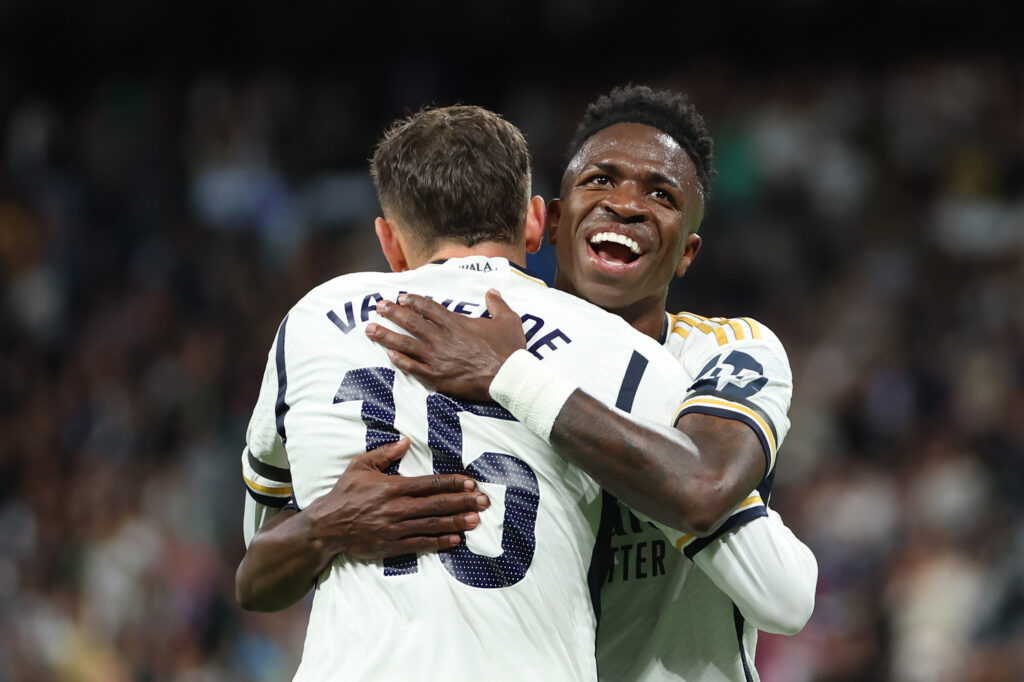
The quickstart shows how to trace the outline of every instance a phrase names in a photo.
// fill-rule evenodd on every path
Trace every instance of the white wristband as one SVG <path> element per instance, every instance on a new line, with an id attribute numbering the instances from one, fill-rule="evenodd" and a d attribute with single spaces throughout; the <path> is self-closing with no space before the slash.
<path id="1" fill-rule="evenodd" d="M 553 425 L 561 409 L 570 396 L 578 387 L 575 383 L 566 379 L 544 367 L 541 361 L 524 348 L 514 352 L 502 365 L 489 387 L 491 397 L 534 433 L 549 442 Z"/>

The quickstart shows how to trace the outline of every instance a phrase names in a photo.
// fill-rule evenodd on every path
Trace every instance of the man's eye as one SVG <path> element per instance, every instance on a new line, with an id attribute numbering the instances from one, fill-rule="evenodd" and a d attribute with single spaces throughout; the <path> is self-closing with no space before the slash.
<path id="1" fill-rule="evenodd" d="M 659 201 L 664 201 L 674 205 L 674 200 L 672 196 L 668 191 L 661 189 L 654 189 L 651 193 L 654 198 Z"/>
<path id="2" fill-rule="evenodd" d="M 587 178 L 587 183 L 602 185 L 610 184 L 611 180 L 607 175 L 595 175 Z"/>

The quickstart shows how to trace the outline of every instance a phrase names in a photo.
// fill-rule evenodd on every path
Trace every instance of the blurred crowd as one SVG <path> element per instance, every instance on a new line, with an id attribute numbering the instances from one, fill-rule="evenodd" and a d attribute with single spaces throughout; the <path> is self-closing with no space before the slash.
<path id="1" fill-rule="evenodd" d="M 298 661 L 308 602 L 276 615 L 244 614 L 233 602 L 233 574 L 242 554 L 240 452 L 274 330 L 292 303 L 310 287 L 339 273 L 386 268 L 371 228 L 378 207 L 365 163 L 386 120 L 432 99 L 428 85 L 444 79 L 426 63 L 377 93 L 341 76 L 301 78 L 284 71 L 198 76 L 182 84 L 131 76 L 106 78 L 75 98 L 17 95 L 0 106 L 0 564 L 0 681 L 208 682 L 288 679 Z M 1011 682 L 1024 672 L 1024 63 L 950 58 L 904 60 L 884 68 L 816 67 L 769 76 L 721 66 L 665 75 L 649 84 L 686 89 L 710 122 L 719 170 L 695 267 L 672 291 L 669 307 L 710 316 L 754 316 L 774 329 L 788 349 L 795 379 L 791 432 L 782 449 L 772 505 L 817 555 L 820 572 L 816 613 L 796 638 L 761 636 L 757 663 L 765 682 L 865 680 Z M 564 147 L 584 106 L 601 91 L 546 83 L 510 86 L 486 102 L 525 130 L 536 158 L 535 191 L 551 198 L 557 190 Z M 530 262 L 549 281 L 555 266 L 547 249 Z"/>

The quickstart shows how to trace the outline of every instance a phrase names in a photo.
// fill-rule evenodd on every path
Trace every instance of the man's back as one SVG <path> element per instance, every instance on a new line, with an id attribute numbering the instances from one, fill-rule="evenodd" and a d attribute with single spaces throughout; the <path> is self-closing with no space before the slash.
<path id="1" fill-rule="evenodd" d="M 249 449 L 257 465 L 250 474 L 274 473 L 261 465 L 289 467 L 293 494 L 301 508 L 327 492 L 353 456 L 403 435 L 413 442 L 399 469 L 402 474 L 465 473 L 476 479 L 493 503 L 461 546 L 444 553 L 369 564 L 338 558 L 319 579 L 304 654 L 296 679 L 422 679 L 442 676 L 455 663 L 492 679 L 595 680 L 594 620 L 587 579 L 601 504 L 599 487 L 496 405 L 462 402 L 428 391 L 420 382 L 393 370 L 385 352 L 362 333 L 379 298 L 394 300 L 401 291 L 430 295 L 455 311 L 479 317 L 484 311 L 485 291 L 495 287 L 523 318 L 529 348 L 564 376 L 581 377 L 581 386 L 594 396 L 662 424 L 671 422 L 684 386 L 677 363 L 657 343 L 633 331 L 624 322 L 574 298 L 545 287 L 502 260 L 470 256 L 398 274 L 364 273 L 337 278 L 310 292 L 287 316 L 271 355 L 261 397 L 250 426 Z"/>

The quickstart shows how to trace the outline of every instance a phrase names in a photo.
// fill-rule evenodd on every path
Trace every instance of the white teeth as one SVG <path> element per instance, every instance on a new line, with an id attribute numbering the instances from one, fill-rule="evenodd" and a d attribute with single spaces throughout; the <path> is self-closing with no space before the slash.
<path id="1" fill-rule="evenodd" d="M 592 235 L 589 241 L 591 245 L 595 245 L 605 242 L 614 242 L 626 246 L 630 251 L 636 255 L 641 255 L 641 251 L 638 243 L 634 240 L 624 235 L 612 232 L 603 232 Z"/>

